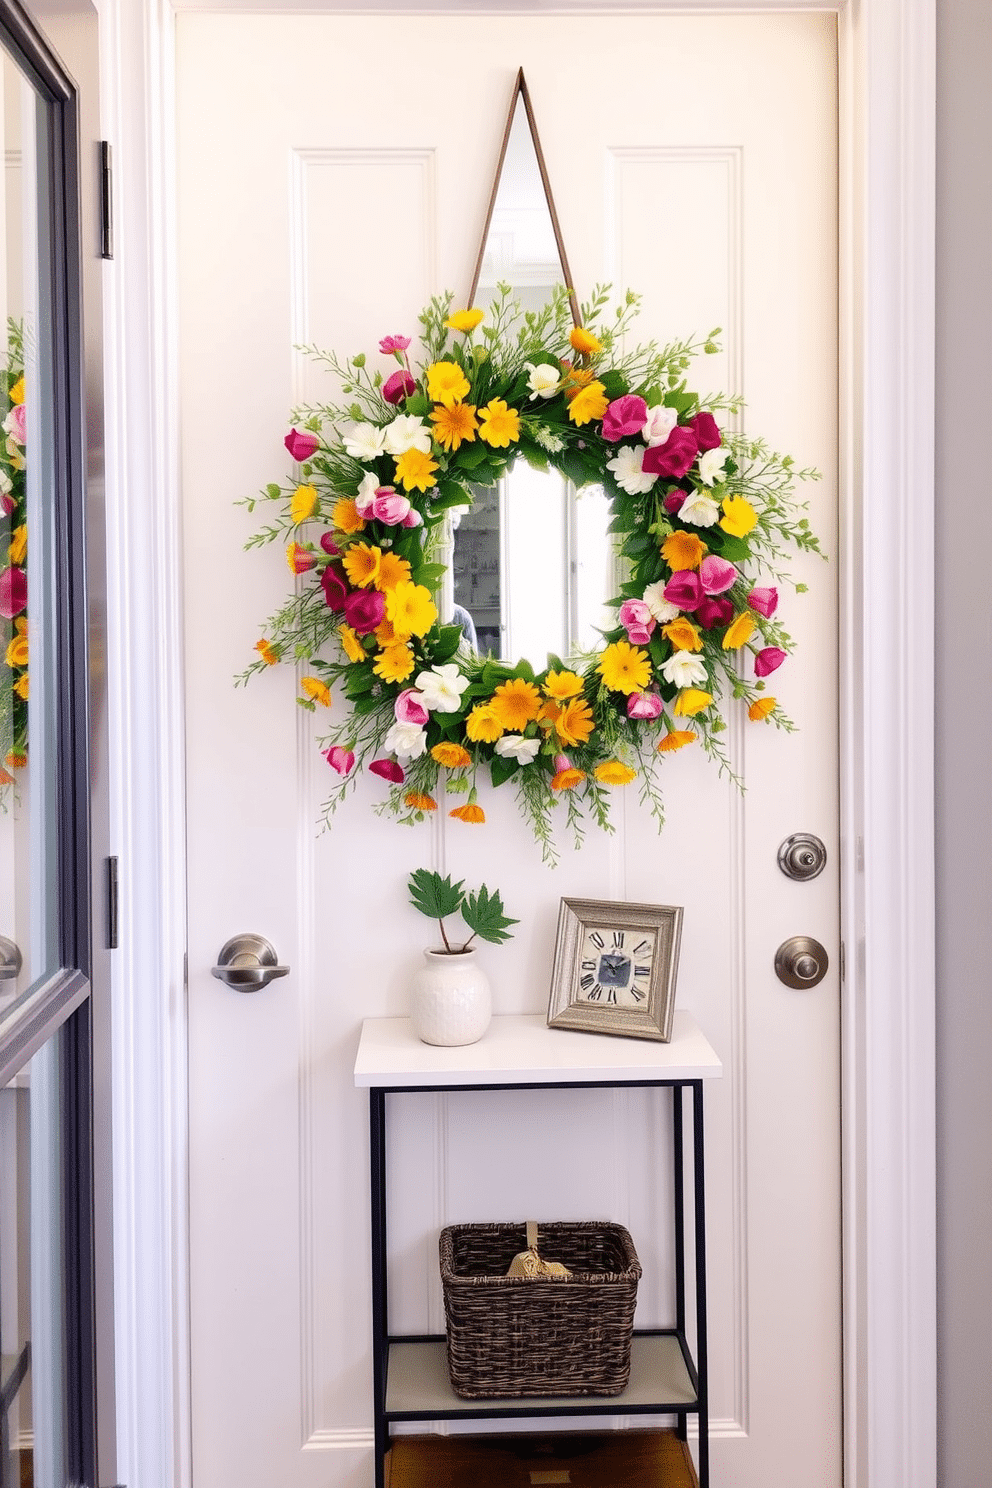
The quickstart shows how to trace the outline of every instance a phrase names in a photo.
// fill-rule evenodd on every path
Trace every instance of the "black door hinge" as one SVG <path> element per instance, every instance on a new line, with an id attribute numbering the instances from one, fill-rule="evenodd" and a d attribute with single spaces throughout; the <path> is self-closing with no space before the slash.
<path id="1" fill-rule="evenodd" d="M 119 905 L 118 856 L 111 856 L 106 859 L 107 872 L 106 881 L 107 928 L 107 949 L 116 949 L 118 945 Z"/>
<path id="2" fill-rule="evenodd" d="M 101 256 L 105 259 L 114 259 L 113 237 L 113 183 L 112 150 L 109 141 L 100 141 L 101 167 Z"/>

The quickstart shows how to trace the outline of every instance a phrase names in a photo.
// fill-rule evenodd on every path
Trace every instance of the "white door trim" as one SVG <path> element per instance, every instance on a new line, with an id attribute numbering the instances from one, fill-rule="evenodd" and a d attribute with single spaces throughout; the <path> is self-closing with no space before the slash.
<path id="1" fill-rule="evenodd" d="M 838 7 L 812 3 L 588 4 L 575 0 L 541 12 L 836 10 L 839 25 L 841 186 L 841 658 L 842 879 L 844 939 L 843 1042 L 845 1481 L 849 1488 L 931 1488 L 936 1478 L 933 754 L 933 459 L 935 0 L 845 0 Z M 172 215 L 172 13 L 166 0 L 102 0 L 108 129 L 116 154 L 118 261 L 107 276 L 108 500 L 115 650 L 111 681 L 119 842 L 124 878 L 122 950 L 117 953 L 117 1254 L 121 1479 L 148 1488 L 185 1488 L 190 1480 L 185 1152 L 186 1148 L 181 573 Z M 468 0 L 435 6 L 395 3 L 311 6 L 321 10 L 480 10 Z M 296 5 L 180 1 L 177 9 L 302 9 Z M 513 10 L 516 0 L 485 9 Z"/>

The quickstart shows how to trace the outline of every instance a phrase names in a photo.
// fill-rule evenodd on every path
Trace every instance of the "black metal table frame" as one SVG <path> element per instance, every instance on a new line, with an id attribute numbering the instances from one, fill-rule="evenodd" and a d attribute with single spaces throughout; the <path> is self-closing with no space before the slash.
<path id="1" fill-rule="evenodd" d="M 685 1441 L 689 1414 L 698 1416 L 698 1488 L 709 1488 L 708 1385 L 706 1310 L 703 1079 L 636 1079 L 590 1081 L 536 1081 L 486 1084 L 372 1085 L 369 1092 L 375 1488 L 384 1488 L 384 1470 L 391 1421 L 505 1418 L 650 1414 L 676 1415 L 678 1436 Z M 642 1405 L 622 1405 L 622 1398 L 587 1397 L 582 1404 L 558 1407 L 475 1403 L 468 1409 L 417 1411 L 387 1411 L 386 1396 L 390 1344 L 397 1342 L 435 1341 L 444 1335 L 390 1335 L 388 1325 L 387 1266 L 387 1204 L 386 1095 L 598 1088 L 622 1089 L 664 1086 L 672 1091 L 673 1129 L 673 1209 L 675 1256 L 676 1328 L 636 1330 L 634 1337 L 664 1334 L 677 1337 L 696 1398 L 692 1404 L 657 1401 Z M 695 1273 L 696 1352 L 694 1361 L 686 1339 L 686 1282 L 683 1090 L 692 1091 L 693 1185 L 693 1233 Z"/>

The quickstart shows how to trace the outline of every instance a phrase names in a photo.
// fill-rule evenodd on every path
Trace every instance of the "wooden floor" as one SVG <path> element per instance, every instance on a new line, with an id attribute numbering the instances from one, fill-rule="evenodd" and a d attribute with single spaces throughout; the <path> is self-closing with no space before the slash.
<path id="1" fill-rule="evenodd" d="M 404 1436 L 396 1439 L 386 1461 L 386 1488 L 487 1488 L 549 1488 L 553 1485 L 567 1485 L 571 1488 L 674 1488 L 697 1488 L 697 1480 L 687 1446 L 670 1431 L 630 1431 L 545 1437 L 534 1435 L 483 1437 L 451 1436 Z"/>

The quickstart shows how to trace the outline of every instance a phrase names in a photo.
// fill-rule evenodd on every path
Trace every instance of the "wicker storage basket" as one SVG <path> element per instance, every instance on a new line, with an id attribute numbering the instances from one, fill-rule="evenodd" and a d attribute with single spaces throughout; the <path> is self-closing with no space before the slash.
<path id="1" fill-rule="evenodd" d="M 641 1268 L 629 1233 L 622 1226 L 599 1222 L 548 1223 L 538 1226 L 541 1259 L 562 1262 L 573 1273 L 570 1279 L 545 1280 L 505 1275 L 515 1255 L 525 1249 L 527 1230 L 524 1224 L 457 1225 L 444 1228 L 439 1239 L 440 1264 L 447 1325 L 447 1353 L 452 1388 L 462 1398 L 542 1397 L 620 1394 L 628 1384 L 634 1308 Z"/>

